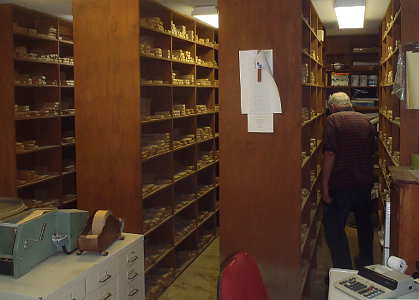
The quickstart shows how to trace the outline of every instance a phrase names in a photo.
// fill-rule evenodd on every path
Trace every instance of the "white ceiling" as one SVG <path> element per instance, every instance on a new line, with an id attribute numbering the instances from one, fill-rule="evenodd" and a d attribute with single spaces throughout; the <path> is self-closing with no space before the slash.
<path id="1" fill-rule="evenodd" d="M 379 31 L 379 27 L 385 14 L 387 8 L 391 0 L 366 0 L 366 11 L 365 24 L 364 29 L 353 29 L 339 30 L 338 28 L 337 19 L 334 10 L 334 0 L 311 0 L 316 9 L 322 21 L 326 28 L 327 35 L 337 35 L 360 34 L 377 34 Z"/>
<path id="2" fill-rule="evenodd" d="M 328 35 L 368 34 L 374 34 L 379 32 L 379 25 L 384 16 L 390 0 L 367 0 L 365 28 L 363 29 L 349 30 L 339 30 L 338 28 L 336 16 L 333 8 L 334 0 L 312 0 L 313 3 L 322 21 L 326 27 Z M 66 18 L 71 18 L 71 0 L 0 0 L 0 3 L 11 3 L 23 6 Z M 193 6 L 206 5 L 216 5 L 218 0 L 156 0 L 159 2 L 175 10 L 187 15 L 191 15 Z"/>
<path id="3" fill-rule="evenodd" d="M 172 9 L 186 15 L 192 15 L 192 11 L 194 6 L 208 6 L 217 5 L 217 0 L 157 0 L 157 2 L 159 2 L 164 5 L 171 8 Z"/>
<path id="4" fill-rule="evenodd" d="M 71 19 L 72 11 L 71 4 L 71 0 L 0 0 L 0 4 L 10 3 L 22 6 L 33 9 L 53 15 L 54 15 L 68 19 Z"/>

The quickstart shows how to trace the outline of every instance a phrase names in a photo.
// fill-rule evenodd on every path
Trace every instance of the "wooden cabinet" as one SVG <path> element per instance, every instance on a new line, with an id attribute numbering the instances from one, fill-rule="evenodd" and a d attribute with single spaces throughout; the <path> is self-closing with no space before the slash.
<path id="1" fill-rule="evenodd" d="M 126 0 L 110 4 L 84 1 L 74 1 L 76 79 L 78 83 L 76 98 L 78 113 L 76 121 L 76 133 L 78 144 L 77 166 L 79 173 L 77 185 L 79 194 L 78 203 L 80 208 L 92 211 L 101 208 L 110 209 L 125 220 L 127 231 L 143 233 L 145 237 L 145 262 L 146 294 L 148 299 L 156 299 L 174 280 L 210 243 L 216 237 L 218 212 L 218 164 L 219 136 L 218 115 L 220 104 L 218 94 L 218 35 L 217 30 L 194 19 L 177 13 L 153 1 Z"/>
<path id="2" fill-rule="evenodd" d="M 63 253 L 55 255 L 38 265 L 26 275 L 18 279 L 0 275 L 0 298 L 11 300 L 34 300 L 38 299 L 53 300 L 95 300 L 104 299 L 127 300 L 145 300 L 143 253 L 144 241 L 143 236 L 132 234 L 123 234 L 125 239 L 116 241 L 108 250 L 108 256 L 102 256 L 96 253 L 86 253 L 80 256 L 75 253 L 68 255 Z"/>
<path id="3" fill-rule="evenodd" d="M 75 184 L 76 180 L 75 163 L 76 158 L 74 120 L 75 116 L 74 95 L 74 72 L 72 32 L 72 23 L 38 12 L 12 5 L 0 5 L 0 37 L 3 50 L 0 63 L 1 81 L 0 126 L 2 130 L 2 138 L 0 142 L 0 162 L 2 169 L 0 176 L 0 196 L 16 196 L 22 198 L 29 207 L 40 207 L 53 206 L 66 207 L 75 205 L 77 194 Z"/>
<path id="4" fill-rule="evenodd" d="M 419 236 L 417 233 L 417 229 L 419 226 L 419 220 L 416 214 L 419 210 L 419 184 L 412 184 L 400 182 L 397 182 L 392 185 L 393 188 L 391 194 L 391 219 L 390 224 L 391 228 L 390 233 L 390 254 L 403 258 L 407 262 L 408 266 L 407 274 L 411 274 L 416 271 L 416 263 L 419 259 L 418 249 L 419 247 Z"/>
<path id="5" fill-rule="evenodd" d="M 256 260 L 260 268 L 270 299 L 300 299 L 307 285 L 309 275 L 316 265 L 315 258 L 321 224 L 321 199 L 320 184 L 323 134 L 326 102 L 325 96 L 324 43 L 320 37 L 324 28 L 310 1 L 264 0 L 260 1 L 242 0 L 239 8 L 234 1 L 220 1 L 220 94 L 222 105 L 220 114 L 221 146 L 220 164 L 221 192 L 221 205 L 220 236 L 222 261 L 240 250 L 248 251 Z M 274 78 L 279 88 L 283 113 L 274 115 L 274 134 L 248 133 L 247 117 L 240 112 L 240 74 L 238 56 L 239 50 L 273 49 Z"/>

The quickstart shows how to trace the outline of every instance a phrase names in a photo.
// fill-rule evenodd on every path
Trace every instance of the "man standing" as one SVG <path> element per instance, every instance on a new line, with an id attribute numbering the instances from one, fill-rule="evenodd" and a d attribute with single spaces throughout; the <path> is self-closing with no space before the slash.
<path id="1" fill-rule="evenodd" d="M 346 220 L 352 210 L 355 214 L 358 232 L 359 256 L 355 265 L 359 267 L 373 264 L 373 230 L 371 220 L 371 191 L 373 183 L 373 157 L 376 149 L 375 130 L 365 115 L 353 111 L 351 101 L 346 93 L 335 93 L 330 97 L 328 105 L 331 113 L 326 122 L 322 185 L 324 206 L 324 224 L 327 243 L 331 253 L 334 268 L 353 269 L 347 237 L 345 231 Z"/>

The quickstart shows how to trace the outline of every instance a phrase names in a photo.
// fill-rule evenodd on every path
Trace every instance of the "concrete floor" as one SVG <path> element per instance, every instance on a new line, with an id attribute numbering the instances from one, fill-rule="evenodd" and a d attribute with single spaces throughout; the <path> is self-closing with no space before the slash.
<path id="1" fill-rule="evenodd" d="M 190 266 L 158 300 L 216 300 L 216 295 L 217 280 L 219 272 L 219 241 L 217 238 Z M 331 265 L 329 251 L 323 237 L 321 237 L 317 254 L 317 269 L 312 272 L 309 278 L 309 291 L 302 300 L 327 300 L 328 292 L 328 287 L 325 285 L 324 280 Z M 356 230 L 347 226 L 347 232 L 353 257 L 357 256 L 357 237 Z M 375 235 L 375 252 L 374 252 L 376 263 L 380 263 L 381 253 L 377 238 Z"/>
<path id="2" fill-rule="evenodd" d="M 217 298 L 216 293 L 217 281 L 219 273 L 219 239 L 216 239 L 189 267 L 186 271 L 184 271 L 168 289 L 160 296 L 159 300 L 214 300 Z"/>

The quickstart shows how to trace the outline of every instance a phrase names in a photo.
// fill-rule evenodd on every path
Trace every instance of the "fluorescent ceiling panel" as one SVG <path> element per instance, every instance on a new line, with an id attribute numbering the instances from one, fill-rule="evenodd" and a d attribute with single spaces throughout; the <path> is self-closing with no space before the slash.
<path id="1" fill-rule="evenodd" d="M 360 28 L 364 28 L 365 14 L 365 0 L 336 0 L 335 5 L 335 12 L 338 20 L 339 28 L 341 29 Z"/>
<path id="2" fill-rule="evenodd" d="M 218 15 L 218 11 L 216 7 L 214 6 L 198 6 L 193 9 L 192 16 L 214 27 L 218 28 L 219 24 L 218 25 L 219 20 Z"/>

